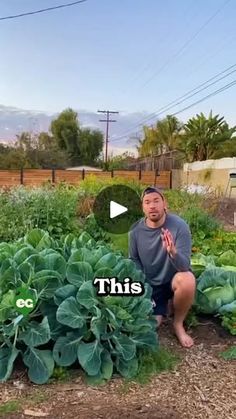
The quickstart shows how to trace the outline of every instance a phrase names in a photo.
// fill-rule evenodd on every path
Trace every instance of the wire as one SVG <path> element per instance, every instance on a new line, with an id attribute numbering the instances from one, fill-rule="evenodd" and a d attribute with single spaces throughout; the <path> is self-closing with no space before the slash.
<path id="1" fill-rule="evenodd" d="M 210 94 L 209 94 L 201 99 L 182 109 L 181 110 L 174 113 L 170 116 L 174 116 L 196 105 L 197 104 L 202 102 L 210 97 L 217 95 L 217 94 L 222 92 L 228 89 L 236 84 L 236 79 L 231 82 L 227 84 L 221 88 L 215 91 Z"/>
<path id="2" fill-rule="evenodd" d="M 184 112 L 184 111 L 189 109 L 197 104 L 202 102 L 207 99 L 220 93 L 228 89 L 236 84 L 236 79 L 231 82 L 225 85 L 219 89 L 207 95 L 195 102 L 170 115 L 170 116 L 174 116 L 179 114 L 180 113 Z M 119 137 L 119 141 L 123 138 L 127 137 L 126 136 L 125 134 L 124 136 L 120 138 Z M 118 140 L 114 140 L 113 142 L 117 141 Z"/>
<path id="3" fill-rule="evenodd" d="M 236 72 L 236 69 L 234 69 L 234 70 L 225 75 L 221 77 L 217 80 L 198 90 L 194 93 L 187 95 L 186 94 L 184 95 L 183 96 L 184 99 L 177 101 L 172 101 L 173 105 L 166 107 L 166 106 L 160 109 L 163 110 L 157 115 L 159 115 L 180 104 L 192 97 L 203 91 L 207 89 L 213 85 L 224 79 L 230 75 Z M 153 118 L 148 118 L 147 121 L 151 119 Z M 202 86 L 206 84 L 207 83 L 203 83 Z M 193 89 L 193 91 L 195 90 L 197 89 Z M 236 65 L 232 66 L 235 67 L 235 66 Z"/>
<path id="4" fill-rule="evenodd" d="M 186 41 L 179 50 L 164 63 L 162 67 L 153 74 L 141 87 L 144 87 L 158 75 L 171 63 L 173 59 L 177 58 L 189 45 L 199 34 L 219 13 L 231 0 L 226 0 L 221 7 L 217 9 L 215 13 L 209 17 L 203 25 Z"/>
<path id="5" fill-rule="evenodd" d="M 54 6 L 47 8 L 29 12 L 21 13 L 22 14 L 13 15 L 2 17 L 0 17 L 0 21 L 12 19 L 14 19 L 27 16 L 41 13 L 58 9 L 74 6 L 85 2 L 89 0 L 78 0 L 80 1 L 75 1 L 71 3 L 61 4 L 63 5 Z"/>
<path id="6" fill-rule="evenodd" d="M 235 69 L 224 76 L 219 78 L 219 79 L 212 83 L 208 84 L 210 82 L 223 74 L 236 67 L 236 63 L 229 67 L 197 86 L 179 97 L 173 101 L 172 101 L 166 105 L 158 109 L 143 119 L 137 124 L 136 124 L 130 128 L 130 129 L 113 140 L 116 141 L 119 139 L 122 139 L 128 134 L 135 129 L 154 118 L 162 114 L 168 110 L 174 107 L 195 95 L 208 88 L 212 85 L 227 77 L 236 71 Z M 203 88 L 201 87 L 206 86 Z"/>
<path id="7" fill-rule="evenodd" d="M 150 68 L 152 63 L 153 63 L 153 58 L 152 56 L 152 61 L 150 61 L 137 70 L 133 75 L 133 76 L 128 83 L 129 87 L 130 88 L 130 85 L 135 81 Z M 185 15 L 188 14 L 189 10 L 192 10 L 192 6 L 196 3 L 195 0 L 193 0 L 189 7 L 189 3 L 187 8 L 182 12 L 183 16 L 187 16 Z M 158 41 L 159 45 L 160 44 L 166 39 L 169 34 L 170 33 L 168 28 L 166 26 L 167 31 L 163 35 Z M 123 88 L 121 91 L 122 93 L 125 92 L 127 96 L 130 93 L 128 93 L 130 89 Z M 190 21 L 190 18 L 188 22 L 189 23 L 193 22 L 192 21 L 192 16 Z M 147 55 L 146 57 L 146 62 L 147 60 Z M 142 58 L 142 62 L 143 64 L 143 60 Z"/>

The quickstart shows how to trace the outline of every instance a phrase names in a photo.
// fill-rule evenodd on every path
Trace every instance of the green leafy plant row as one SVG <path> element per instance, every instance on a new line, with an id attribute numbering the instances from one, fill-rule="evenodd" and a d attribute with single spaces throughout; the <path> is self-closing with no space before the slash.
<path id="1" fill-rule="evenodd" d="M 16 359 L 20 357 L 27 368 L 30 381 L 39 384 L 46 383 L 52 375 L 55 367 L 66 367 L 79 365 L 86 373 L 91 382 L 102 382 L 111 378 L 114 371 L 125 377 L 133 377 L 138 372 L 138 352 L 144 348 L 155 349 L 157 346 L 156 321 L 152 314 L 151 289 L 145 282 L 145 278 L 132 261 L 123 257 L 120 252 L 112 252 L 110 248 L 96 242 L 88 233 L 84 232 L 77 237 L 71 234 L 60 240 L 51 238 L 49 233 L 39 229 L 34 229 L 12 244 L 3 242 L 0 245 L 0 380 L 4 381 L 11 377 Z M 122 282 L 127 276 L 145 285 L 145 294 L 137 297 L 127 296 L 98 296 L 92 280 L 96 277 L 113 277 L 115 276 Z M 32 311 L 24 316 L 15 303 L 20 289 L 33 296 L 36 303 Z"/>

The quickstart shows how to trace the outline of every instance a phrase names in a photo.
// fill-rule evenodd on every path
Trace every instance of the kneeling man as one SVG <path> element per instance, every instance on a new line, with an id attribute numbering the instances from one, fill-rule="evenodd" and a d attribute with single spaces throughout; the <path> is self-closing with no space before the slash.
<path id="1" fill-rule="evenodd" d="M 193 339 L 186 333 L 183 323 L 194 300 L 196 285 L 196 280 L 191 270 L 190 263 L 192 242 L 190 229 L 187 223 L 178 215 L 167 212 L 167 203 L 162 191 L 157 188 L 149 187 L 144 190 L 142 197 L 142 208 L 145 216 L 133 225 L 129 233 L 129 256 L 144 273 L 148 282 L 152 286 L 153 290 L 152 298 L 154 307 L 153 311 L 156 316 L 158 328 L 162 322 L 163 316 L 167 316 L 168 305 L 168 301 L 173 299 L 174 317 L 173 326 L 177 337 L 182 346 L 190 348 L 193 344 Z"/>

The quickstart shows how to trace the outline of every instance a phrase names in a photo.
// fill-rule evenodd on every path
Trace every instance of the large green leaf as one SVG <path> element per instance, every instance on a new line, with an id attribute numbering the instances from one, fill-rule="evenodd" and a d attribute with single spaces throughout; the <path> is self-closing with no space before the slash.
<path id="1" fill-rule="evenodd" d="M 44 257 L 42 255 L 38 254 L 33 254 L 26 259 L 24 263 L 29 263 L 33 268 L 35 273 L 36 272 L 41 271 L 45 269 L 45 264 Z"/>
<path id="2" fill-rule="evenodd" d="M 68 298 L 62 302 L 58 308 L 56 316 L 58 321 L 59 322 L 72 328 L 80 328 L 84 325 L 85 321 L 83 314 L 81 313 L 79 305 L 77 301 L 74 297 L 70 297 Z"/>
<path id="3" fill-rule="evenodd" d="M 28 279 L 32 277 L 34 273 L 34 269 L 30 263 L 28 262 L 24 262 L 20 264 L 22 265 L 17 266 L 19 267 L 17 268 L 20 274 L 22 281 L 27 282 L 30 280 Z"/>
<path id="4" fill-rule="evenodd" d="M 6 381 L 11 376 L 13 369 L 14 362 L 18 355 L 20 351 L 14 347 L 11 348 L 7 347 L 2 347 L 4 348 L 0 348 L 0 381 Z"/>
<path id="5" fill-rule="evenodd" d="M 198 279 L 198 284 L 197 286 L 198 290 L 203 291 L 208 288 L 219 286 L 224 286 L 227 281 L 229 277 L 230 272 L 225 271 L 223 268 L 215 267 L 209 267 L 202 273 Z"/>
<path id="6" fill-rule="evenodd" d="M 229 250 L 221 254 L 218 260 L 219 265 L 233 266 L 236 267 L 236 254 L 233 250 Z"/>
<path id="7" fill-rule="evenodd" d="M 12 266 L 10 266 L 2 272 L 0 272 L 0 289 L 3 293 L 9 290 L 11 284 L 15 286 L 17 285 L 20 279 L 20 275 L 18 271 L 17 273 L 17 269 Z"/>
<path id="8" fill-rule="evenodd" d="M 83 334 L 77 332 L 69 332 L 66 336 L 62 336 L 58 338 L 54 346 L 53 351 L 53 356 L 56 363 L 61 366 L 69 366 L 73 364 L 77 359 L 77 354 L 80 341 L 83 339 Z"/>
<path id="9" fill-rule="evenodd" d="M 61 254 L 51 253 L 44 256 L 44 269 L 58 272 L 61 276 L 61 277 L 63 280 L 66 276 L 66 261 Z"/>
<path id="10" fill-rule="evenodd" d="M 133 317 L 137 316 L 141 316 L 144 318 L 145 318 L 153 311 L 151 299 L 143 298 L 142 299 L 140 303 L 141 304 L 136 304 L 136 305 L 131 312 L 131 313 Z M 134 298 L 136 298 L 135 296 Z"/>
<path id="11" fill-rule="evenodd" d="M 110 306 L 111 309 L 115 315 L 117 319 L 126 320 L 132 319 L 132 315 L 128 312 L 128 309 L 126 309 L 126 310 L 121 307 L 117 306 Z"/>
<path id="12" fill-rule="evenodd" d="M 54 361 L 51 350 L 41 350 L 34 348 L 29 347 L 25 353 L 23 359 L 25 365 L 29 368 L 28 373 L 30 380 L 36 384 L 42 384 L 46 383 L 53 373 L 54 367 Z"/>
<path id="13" fill-rule="evenodd" d="M 108 380 L 112 377 L 113 371 L 113 362 L 110 353 L 106 350 L 104 349 L 101 355 L 101 362 L 102 360 L 101 368 L 101 372 L 103 377 L 107 380 Z"/>
<path id="14" fill-rule="evenodd" d="M 66 274 L 68 282 L 69 282 L 79 288 L 81 286 L 83 282 L 88 281 L 92 281 L 94 276 L 93 271 L 89 263 L 85 262 L 75 262 L 73 263 L 68 265 Z"/>
<path id="15" fill-rule="evenodd" d="M 92 239 L 91 235 L 88 232 L 84 231 L 80 234 L 78 241 L 84 246 L 84 244 L 85 246 L 87 242 Z"/>
<path id="16" fill-rule="evenodd" d="M 104 255 L 96 264 L 94 270 L 96 271 L 101 268 L 106 267 L 112 269 L 116 266 L 117 262 L 117 258 L 115 254 L 111 252 L 109 253 Z"/>
<path id="17" fill-rule="evenodd" d="M 101 368 L 98 374 L 91 376 L 87 376 L 86 379 L 86 383 L 89 385 L 96 386 L 101 384 L 105 384 L 107 380 L 108 380 L 112 377 L 113 371 L 113 362 L 111 358 L 111 355 L 105 348 L 101 354 Z"/>
<path id="18" fill-rule="evenodd" d="M 100 344 L 98 340 L 94 340 L 96 341 L 88 343 L 82 342 L 79 343 L 78 352 L 78 359 L 82 367 L 87 373 L 89 375 L 97 375 L 101 367 L 101 354 L 103 350 L 103 346 Z"/>
<path id="19" fill-rule="evenodd" d="M 34 229 L 32 230 L 24 236 L 24 242 L 30 245 L 38 250 L 51 247 L 52 241 L 50 237 L 49 236 L 48 232 L 45 231 L 40 229 Z"/>
<path id="20" fill-rule="evenodd" d="M 47 316 L 50 328 L 51 338 L 51 339 L 55 341 L 59 337 L 64 335 L 70 328 L 58 322 L 56 315 L 58 307 L 57 305 L 46 300 L 47 301 L 42 301 L 39 307 L 39 308 L 41 312 L 44 316 Z"/>
<path id="21" fill-rule="evenodd" d="M 62 280 L 60 275 L 57 271 L 43 270 L 38 272 L 34 275 L 34 278 L 32 282 L 32 283 L 34 287 L 40 294 L 40 298 L 49 299 L 53 297 L 56 291 L 62 284 Z"/>
<path id="22" fill-rule="evenodd" d="M 93 282 L 87 281 L 89 282 L 84 282 L 81 286 L 77 294 L 76 298 L 77 300 L 80 304 L 88 309 L 92 308 L 93 306 L 98 304 L 98 301 L 96 297 L 96 291 L 92 283 Z"/>
<path id="23" fill-rule="evenodd" d="M 126 335 L 120 333 L 118 336 L 114 336 L 110 339 L 114 342 L 116 350 L 126 361 L 130 360 L 135 356 L 136 350 L 136 346 L 133 340 L 131 339 Z"/>
<path id="24" fill-rule="evenodd" d="M 86 262 L 90 264 L 88 265 L 94 266 L 97 261 L 96 255 L 90 250 L 86 248 L 81 248 L 79 249 L 74 251 L 71 255 L 68 261 L 68 264 L 71 264 L 75 262 Z"/>
<path id="25" fill-rule="evenodd" d="M 155 331 L 149 331 L 145 333 L 139 333 L 131 335 L 130 338 L 133 340 L 137 347 L 144 347 L 146 346 L 150 348 L 156 349 L 157 345 L 158 345 L 157 334 Z"/>
<path id="26" fill-rule="evenodd" d="M 70 233 L 64 238 L 63 247 L 64 255 L 67 260 L 68 260 L 69 256 L 70 258 L 72 247 L 72 243 L 74 239 L 74 235 L 71 233 Z"/>
<path id="27" fill-rule="evenodd" d="M 97 307 L 95 307 L 96 311 L 96 315 L 91 318 L 90 326 L 91 330 L 97 339 L 100 340 L 101 336 L 105 334 L 107 329 L 107 325 L 108 323 L 104 317 L 102 319 L 102 314 L 101 310 Z"/>
<path id="28" fill-rule="evenodd" d="M 54 299 L 55 303 L 59 306 L 64 300 L 71 296 L 76 297 L 76 294 L 78 290 L 77 287 L 71 284 L 67 284 L 59 288 L 55 291 Z"/>
<path id="29" fill-rule="evenodd" d="M 15 261 L 17 265 L 19 265 L 24 262 L 27 258 L 33 254 L 37 254 L 36 250 L 31 247 L 27 246 L 25 246 L 25 247 L 17 251 L 14 256 L 14 261 Z"/>
<path id="30" fill-rule="evenodd" d="M 94 255 L 97 261 L 98 261 L 105 255 L 111 252 L 110 251 L 106 246 L 100 245 L 102 246 L 100 246 L 94 251 Z"/>
<path id="31" fill-rule="evenodd" d="M 95 271 L 94 275 L 94 279 L 97 278 L 110 278 L 114 277 L 113 270 L 107 267 L 102 267 Z"/>
<path id="32" fill-rule="evenodd" d="M 134 333 L 140 333 L 142 334 L 150 331 L 154 331 L 156 328 L 156 319 L 154 318 L 153 320 L 136 317 L 134 319 L 126 321 L 123 323 L 123 327 L 127 332 Z"/>
<path id="33" fill-rule="evenodd" d="M 131 274 L 136 271 L 137 271 L 137 268 L 135 264 L 131 259 L 127 259 L 123 258 L 118 262 L 114 268 L 114 276 L 118 276 L 119 278 L 126 277 L 131 277 L 132 279 L 132 275 Z"/>
<path id="34" fill-rule="evenodd" d="M 50 341 L 50 329 L 48 319 L 47 317 L 44 317 L 41 323 L 38 323 L 34 321 L 31 321 L 25 331 L 21 332 L 19 336 L 19 339 L 24 341 L 23 342 L 28 346 L 33 347 L 45 344 Z"/>
<path id="35" fill-rule="evenodd" d="M 10 290 L 5 294 L 2 296 L 0 303 L 0 323 L 5 321 L 7 320 L 10 313 L 15 307 L 15 291 L 11 290 Z"/>
<path id="36" fill-rule="evenodd" d="M 127 378 L 131 378 L 135 376 L 137 374 L 138 370 L 138 361 L 136 357 L 127 361 L 120 357 L 117 357 L 115 363 L 116 368 L 119 373 L 124 377 Z"/>

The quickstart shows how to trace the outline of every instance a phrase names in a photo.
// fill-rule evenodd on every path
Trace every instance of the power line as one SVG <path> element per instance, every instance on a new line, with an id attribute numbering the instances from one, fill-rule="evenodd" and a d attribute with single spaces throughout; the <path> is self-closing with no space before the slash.
<path id="1" fill-rule="evenodd" d="M 96 112 L 106 114 L 106 119 L 102 119 L 98 121 L 102 122 L 106 122 L 106 131 L 105 148 L 105 163 L 107 163 L 108 152 L 108 148 L 109 130 L 109 123 L 113 122 L 117 122 L 116 120 L 110 119 L 110 114 L 117 114 L 120 112 L 116 111 L 112 111 L 106 110 L 108 111 L 103 110 L 99 110 Z"/>
<path id="2" fill-rule="evenodd" d="M 156 111 L 152 113 L 130 128 L 130 129 L 113 140 L 115 141 L 119 141 L 117 140 L 122 139 L 132 131 L 142 125 L 154 118 L 155 118 L 164 113 L 168 110 L 172 108 L 194 96 L 202 91 L 206 90 L 208 88 L 214 84 L 218 83 L 218 82 L 227 77 L 236 71 L 236 69 L 230 72 L 224 76 L 217 79 L 215 82 L 211 83 L 210 82 L 223 74 L 236 67 L 236 63 L 229 67 L 199 85 L 179 97 L 173 101 L 162 107 L 157 109 Z"/>
<path id="3" fill-rule="evenodd" d="M 173 116 L 178 115 L 178 114 L 183 112 L 189 109 L 197 104 L 198 104 L 206 100 L 211 97 L 216 95 L 228 89 L 236 84 L 236 79 L 231 82 L 223 86 L 219 89 L 207 95 L 195 102 L 170 115 Z M 127 137 L 125 136 L 121 137 L 123 138 Z M 116 140 L 112 141 L 115 142 Z M 120 137 L 119 141 L 121 139 Z"/>
<path id="4" fill-rule="evenodd" d="M 152 63 L 153 63 L 153 58 L 151 62 L 149 59 L 149 62 L 144 65 L 135 72 L 129 82 L 129 88 L 131 84 L 150 68 Z M 167 36 L 170 32 L 169 33 L 169 28 L 166 28 L 167 30 L 158 41 L 159 44 L 161 44 L 163 40 L 166 40 Z M 195 0 L 193 0 L 189 7 L 189 3 L 187 8 L 181 13 L 185 16 L 188 12 L 188 11 L 192 9 L 192 7 L 195 2 Z M 129 89 L 125 88 L 123 90 L 122 88 L 122 93 L 125 92 L 127 96 Z M 190 20 L 189 19 L 189 23 L 192 22 L 192 17 L 190 22 Z M 168 11 L 168 6 L 167 9 Z M 143 64 L 143 59 L 142 62 Z"/>
<path id="5" fill-rule="evenodd" d="M 37 14 L 54 10 L 69 7 L 74 6 L 85 2 L 89 0 L 78 0 L 80 1 L 75 1 L 70 3 L 62 4 L 63 5 L 54 6 L 47 8 L 23 13 L 15 15 L 6 16 L 4 17 L 0 17 L 0 21 L 5 20 L 14 19 L 31 15 L 33 15 Z"/>
<path id="6" fill-rule="evenodd" d="M 218 8 L 214 14 L 210 16 L 202 26 L 185 42 L 180 49 L 165 62 L 162 67 L 153 74 L 141 87 L 144 87 L 158 75 L 171 63 L 173 59 L 177 58 L 189 45 L 200 33 L 220 12 L 231 0 L 226 0 L 223 4 L 223 5 Z"/>
<path id="7" fill-rule="evenodd" d="M 173 101 L 171 105 L 170 103 L 170 106 L 165 106 L 162 108 L 161 108 L 159 113 L 158 114 L 158 115 L 162 114 L 172 108 L 184 102 L 194 96 L 207 89 L 213 85 L 226 78 L 232 74 L 236 72 L 236 69 L 233 70 L 227 74 L 219 78 L 213 82 L 191 94 L 186 95 L 186 94 L 182 96 L 184 98 L 181 100 L 177 101 Z M 153 118 L 148 118 L 146 121 L 146 122 L 151 119 Z M 202 86 L 206 84 L 207 83 L 203 83 Z M 194 92 L 197 89 L 193 89 Z M 235 67 L 235 66 L 236 65 L 232 66 Z"/>
<path id="8" fill-rule="evenodd" d="M 172 114 L 171 116 L 174 116 L 194 106 L 199 103 L 203 102 L 204 101 L 210 97 L 217 95 L 217 94 L 222 92 L 228 89 L 236 84 L 236 79 L 231 82 L 227 84 L 221 88 L 211 93 L 197 101 L 186 107 Z"/>

